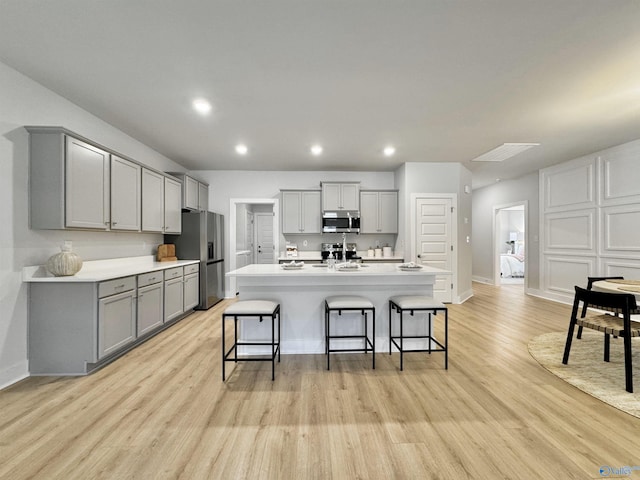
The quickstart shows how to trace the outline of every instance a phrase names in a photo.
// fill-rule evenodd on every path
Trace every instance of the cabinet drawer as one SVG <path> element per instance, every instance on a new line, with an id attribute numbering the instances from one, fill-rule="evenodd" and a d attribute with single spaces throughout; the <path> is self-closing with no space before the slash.
<path id="1" fill-rule="evenodd" d="M 163 271 L 156 271 L 149 273 L 138 275 L 137 280 L 138 278 L 138 288 L 144 287 L 149 285 L 163 281 Z"/>
<path id="2" fill-rule="evenodd" d="M 184 274 L 186 275 L 199 272 L 199 264 L 193 264 L 191 265 L 186 265 L 184 268 Z"/>
<path id="3" fill-rule="evenodd" d="M 135 277 L 124 277 L 126 278 L 121 278 L 103 282 L 99 283 L 98 293 L 98 297 L 101 298 L 116 294 L 135 289 L 136 287 Z"/>
<path id="4" fill-rule="evenodd" d="M 176 267 L 174 268 L 168 269 L 164 271 L 164 279 L 167 280 L 177 278 L 183 276 L 183 267 Z"/>

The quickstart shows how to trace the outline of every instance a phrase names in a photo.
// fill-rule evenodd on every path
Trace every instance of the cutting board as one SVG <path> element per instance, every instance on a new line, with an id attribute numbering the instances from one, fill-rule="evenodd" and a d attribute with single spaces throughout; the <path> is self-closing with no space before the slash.
<path id="1" fill-rule="evenodd" d="M 158 246 L 157 255 L 157 261 L 161 262 L 166 261 L 176 261 L 177 259 L 175 252 L 175 244 L 162 244 Z"/>

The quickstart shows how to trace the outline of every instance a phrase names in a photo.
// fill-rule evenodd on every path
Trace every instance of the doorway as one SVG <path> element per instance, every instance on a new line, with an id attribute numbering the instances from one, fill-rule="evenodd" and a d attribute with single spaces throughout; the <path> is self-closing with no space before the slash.
<path id="1" fill-rule="evenodd" d="M 272 198 L 231 198 L 230 202 L 229 217 L 229 271 L 254 263 L 277 263 L 277 253 L 279 249 L 280 239 L 278 234 L 279 218 L 279 200 Z M 226 283 L 225 298 L 233 298 L 237 293 L 235 277 L 230 277 Z M 259 260 L 257 242 L 258 222 L 261 228 L 260 237 L 270 249 L 269 253 L 262 247 Z M 264 236 L 270 234 L 270 239 Z"/>
<path id="2" fill-rule="evenodd" d="M 526 232 L 527 218 L 527 202 L 523 201 L 494 207 L 494 284 L 499 285 L 519 285 L 526 288 L 527 278 Z"/>

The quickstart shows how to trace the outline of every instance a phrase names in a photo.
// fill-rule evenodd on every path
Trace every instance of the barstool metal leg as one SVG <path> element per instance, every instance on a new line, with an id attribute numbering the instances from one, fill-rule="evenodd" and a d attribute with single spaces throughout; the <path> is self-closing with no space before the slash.
<path id="1" fill-rule="evenodd" d="M 272 369 L 272 381 L 276 380 L 275 379 L 275 359 L 276 355 L 275 346 L 275 315 L 274 313 L 271 317 L 271 341 L 272 353 L 271 357 Z"/>
<path id="2" fill-rule="evenodd" d="M 444 353 L 445 357 L 445 369 L 448 369 L 448 309 L 446 309 L 445 312 L 445 349 Z"/>
<path id="3" fill-rule="evenodd" d="M 403 341 L 404 337 L 403 328 L 403 310 L 399 308 L 400 328 L 400 370 L 403 371 L 403 362 L 404 346 Z"/>
<path id="4" fill-rule="evenodd" d="M 393 354 L 392 353 L 392 323 L 391 319 L 393 307 L 391 301 L 389 301 L 389 313 L 388 317 L 389 329 L 389 355 Z"/>
<path id="5" fill-rule="evenodd" d="M 225 358 L 226 353 L 225 340 L 225 317 L 223 314 L 222 319 L 222 371 L 222 377 L 223 383 L 225 380 L 225 363 L 226 365 Z"/>

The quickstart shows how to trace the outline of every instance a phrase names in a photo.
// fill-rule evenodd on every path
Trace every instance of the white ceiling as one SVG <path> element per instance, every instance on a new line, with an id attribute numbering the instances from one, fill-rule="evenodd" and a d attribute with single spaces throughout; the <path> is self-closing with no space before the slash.
<path id="1" fill-rule="evenodd" d="M 0 60 L 190 169 L 325 170 L 392 170 L 404 162 L 461 162 L 474 173 L 474 187 L 509 178 L 640 137 L 640 0 L 227 0 L 1 0 L 0 5 Z M 505 142 L 538 142 L 543 144 L 500 164 L 472 164 L 469 160 Z M 215 106 L 209 117 L 198 116 L 190 107 L 192 98 L 206 96 Z M 248 157 L 237 157 L 232 147 L 241 140 L 251 148 Z M 322 143 L 326 151 L 319 159 L 308 154 L 312 142 Z M 398 149 L 392 160 L 383 156 L 381 149 L 390 142 Z"/>

